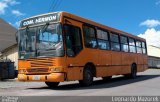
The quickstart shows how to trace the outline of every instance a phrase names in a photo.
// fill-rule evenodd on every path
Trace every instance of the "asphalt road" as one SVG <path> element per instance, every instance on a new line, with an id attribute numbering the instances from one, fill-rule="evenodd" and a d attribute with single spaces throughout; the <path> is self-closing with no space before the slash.
<path id="1" fill-rule="evenodd" d="M 105 82 L 102 81 L 101 78 L 95 79 L 94 83 L 92 86 L 88 87 L 81 87 L 78 83 L 77 81 L 72 82 L 68 82 L 60 83 L 59 87 L 54 89 L 51 89 L 46 86 L 43 82 L 20 82 L 13 80 L 8 80 L 1 82 L 0 83 L 0 96 L 143 96 L 151 96 L 149 95 L 155 96 L 159 96 L 160 94 L 160 69 L 150 69 L 146 71 L 138 74 L 138 77 L 135 79 L 127 79 L 121 76 L 117 76 L 112 79 L 111 81 Z"/>

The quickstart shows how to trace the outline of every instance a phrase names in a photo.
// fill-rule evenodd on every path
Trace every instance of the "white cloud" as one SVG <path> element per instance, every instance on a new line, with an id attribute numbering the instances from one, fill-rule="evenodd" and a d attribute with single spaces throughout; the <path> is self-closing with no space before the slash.
<path id="1" fill-rule="evenodd" d="M 5 14 L 6 9 L 10 6 L 16 5 L 21 3 L 19 2 L 18 2 L 15 0 L 1 0 L 0 3 L 0 14 Z"/>
<path id="2" fill-rule="evenodd" d="M 14 10 L 10 11 L 13 12 L 11 13 L 17 16 L 22 16 L 26 14 L 22 13 L 18 10 Z"/>
<path id="3" fill-rule="evenodd" d="M 15 0 L 1 0 L 4 2 L 11 5 L 16 5 L 21 3 L 19 2 L 18 2 Z"/>
<path id="4" fill-rule="evenodd" d="M 9 6 L 5 3 L 3 2 L 0 2 L 0 14 L 4 14 L 5 13 L 5 9 Z"/>
<path id="5" fill-rule="evenodd" d="M 138 36 L 146 39 L 148 45 L 153 45 L 159 47 L 160 47 L 160 30 L 157 30 L 153 28 L 149 28 L 151 29 L 147 29 L 144 33 L 145 34 L 139 34 Z"/>
<path id="6" fill-rule="evenodd" d="M 160 1 L 158 1 L 154 4 L 159 5 L 160 5 Z"/>
<path id="7" fill-rule="evenodd" d="M 160 20 L 149 19 L 145 21 L 141 23 L 140 22 L 140 26 L 146 26 L 150 28 L 156 27 L 160 25 Z"/>

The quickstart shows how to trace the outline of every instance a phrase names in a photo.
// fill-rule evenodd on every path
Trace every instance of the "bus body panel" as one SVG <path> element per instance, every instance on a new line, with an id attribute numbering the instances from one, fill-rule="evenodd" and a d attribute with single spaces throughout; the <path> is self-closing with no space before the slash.
<path id="1" fill-rule="evenodd" d="M 137 66 L 137 72 L 141 72 L 147 69 L 147 54 L 141 54 L 133 53 L 118 51 L 106 50 L 102 50 L 98 48 L 93 49 L 91 48 L 86 48 L 84 43 L 84 39 L 83 24 L 89 24 L 96 27 L 104 29 L 111 32 L 115 32 L 119 34 L 119 36 L 122 35 L 129 37 L 131 37 L 141 41 L 145 42 L 145 39 L 140 38 L 119 30 L 106 26 L 100 24 L 69 13 L 64 12 L 60 12 L 60 20 L 59 22 L 64 25 L 66 24 L 75 26 L 80 28 L 81 32 L 83 49 L 75 56 L 67 56 L 66 53 L 66 46 L 64 46 L 65 51 L 65 55 L 63 57 L 59 57 L 39 58 L 35 58 L 27 59 L 23 60 L 19 59 L 19 71 L 27 71 L 25 72 L 27 73 L 19 74 L 17 78 L 21 81 L 43 81 L 54 82 L 59 82 L 75 80 L 83 80 L 83 72 L 86 64 L 91 63 L 95 66 L 96 72 L 95 78 L 96 77 L 103 77 L 110 76 L 114 75 L 127 74 L 131 73 L 131 67 L 134 62 Z M 34 77 L 37 77 L 37 74 L 41 78 L 36 80 L 34 80 Z M 60 72 L 55 72 L 57 67 L 59 71 L 60 70 L 62 71 Z M 66 45 L 66 43 L 64 40 L 64 44 Z M 63 29 L 63 34 L 65 33 Z M 26 72 L 30 71 L 29 73 Z M 49 70 L 44 70 L 47 69 Z M 39 72 L 42 71 L 44 72 Z"/>

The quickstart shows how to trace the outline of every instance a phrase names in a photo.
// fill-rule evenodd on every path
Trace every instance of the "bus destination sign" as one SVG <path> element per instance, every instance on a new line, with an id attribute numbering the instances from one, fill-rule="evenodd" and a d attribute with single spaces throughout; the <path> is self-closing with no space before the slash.
<path id="1" fill-rule="evenodd" d="M 45 23 L 51 22 L 55 22 L 59 20 L 59 18 L 58 13 L 54 13 L 56 14 L 52 14 L 41 16 L 28 19 L 21 22 L 21 27 L 23 27 L 35 25 Z"/>

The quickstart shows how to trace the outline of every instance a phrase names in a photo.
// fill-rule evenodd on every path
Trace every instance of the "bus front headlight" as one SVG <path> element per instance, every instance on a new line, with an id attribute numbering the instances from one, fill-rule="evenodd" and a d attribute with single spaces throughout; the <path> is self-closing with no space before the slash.
<path id="1" fill-rule="evenodd" d="M 63 72 L 65 70 L 61 67 L 57 67 L 53 68 L 50 68 L 50 72 Z"/>
<path id="2" fill-rule="evenodd" d="M 26 69 L 22 69 L 18 71 L 19 74 L 23 74 L 27 73 L 27 70 Z"/>

